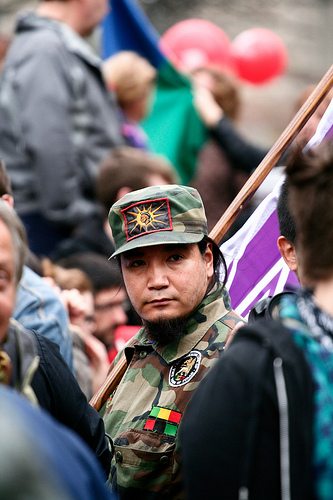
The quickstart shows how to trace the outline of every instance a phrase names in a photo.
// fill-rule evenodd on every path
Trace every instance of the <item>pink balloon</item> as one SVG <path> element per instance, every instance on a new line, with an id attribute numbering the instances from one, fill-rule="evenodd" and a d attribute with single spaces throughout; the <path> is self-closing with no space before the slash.
<path id="1" fill-rule="evenodd" d="M 284 43 L 279 36 L 267 29 L 261 28 L 252 28 L 241 33 L 232 41 L 230 52 L 233 66 L 238 77 L 254 84 L 261 84 L 266 83 L 283 73 L 287 66 L 288 55 Z"/>
<path id="2" fill-rule="evenodd" d="M 223 68 L 229 68 L 230 58 L 229 52 L 230 46 L 230 40 L 223 30 L 213 23 L 200 19 L 189 19 L 177 23 L 167 30 L 161 38 L 160 45 L 162 50 L 179 69 L 190 71 L 202 66 L 217 66 Z"/>

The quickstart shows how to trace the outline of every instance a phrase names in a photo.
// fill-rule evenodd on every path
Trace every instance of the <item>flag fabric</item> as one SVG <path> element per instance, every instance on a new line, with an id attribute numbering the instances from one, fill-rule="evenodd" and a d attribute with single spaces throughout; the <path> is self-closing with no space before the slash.
<path id="1" fill-rule="evenodd" d="M 253 305 L 259 300 L 266 297 L 275 295 L 287 289 L 292 290 L 299 286 L 296 274 L 288 269 L 277 247 L 277 239 L 279 235 L 279 229 L 276 211 L 276 206 L 279 190 L 284 178 L 283 176 L 272 191 L 260 204 L 250 217 L 234 236 L 221 245 L 221 250 L 227 263 L 228 275 L 227 286 L 231 299 L 232 307 L 240 315 L 245 318 Z"/>
<path id="2" fill-rule="evenodd" d="M 307 145 L 306 148 L 316 147 L 322 140 L 327 139 L 332 139 L 333 135 L 333 99 L 332 99 L 323 116 L 318 125 L 316 132 Z"/>
<path id="3" fill-rule="evenodd" d="M 208 137 L 208 132 L 194 109 L 190 81 L 183 75 L 177 72 L 159 47 L 160 36 L 151 24 L 138 4 L 133 0 L 110 0 L 110 12 L 103 21 L 102 46 L 102 57 L 105 58 L 122 50 L 131 50 L 137 52 L 148 60 L 158 71 L 157 86 L 151 113 L 142 124 L 144 129 L 148 136 L 153 152 L 165 155 L 177 170 L 182 184 L 188 184 L 195 172 L 196 162 L 199 150 Z"/>
<path id="4" fill-rule="evenodd" d="M 260 299 L 271 296 L 286 290 L 291 290 L 299 287 L 299 282 L 294 272 L 290 271 L 282 258 L 277 246 L 277 240 L 280 235 L 276 210 L 276 206 L 280 188 L 284 179 L 283 175 L 272 192 L 264 199 L 251 216 L 235 235 L 220 246 L 221 250 L 227 263 L 228 274 L 227 287 L 229 291 L 233 308 L 237 313 L 246 318 L 252 306 Z M 333 138 L 333 99 L 318 125 L 316 132 L 306 147 L 315 147 L 324 139 Z"/>

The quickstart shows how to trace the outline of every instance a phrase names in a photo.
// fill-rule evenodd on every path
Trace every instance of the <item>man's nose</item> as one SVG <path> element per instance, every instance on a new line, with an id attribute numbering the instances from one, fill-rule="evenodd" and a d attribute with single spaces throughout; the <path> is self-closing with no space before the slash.
<path id="1" fill-rule="evenodd" d="M 149 270 L 148 287 L 151 288 L 160 289 L 168 286 L 169 282 L 169 281 L 166 270 L 163 265 L 155 264 L 151 264 Z"/>

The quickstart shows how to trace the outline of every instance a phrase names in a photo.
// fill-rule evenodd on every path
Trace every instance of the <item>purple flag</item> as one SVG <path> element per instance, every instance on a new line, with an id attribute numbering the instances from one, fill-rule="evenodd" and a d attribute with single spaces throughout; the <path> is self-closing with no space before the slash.
<path id="1" fill-rule="evenodd" d="M 283 259 L 277 247 L 277 240 L 280 235 L 276 210 L 276 206 L 280 188 L 284 178 L 283 176 L 272 191 L 260 204 L 251 216 L 234 236 L 221 245 L 221 250 L 227 262 L 228 275 L 227 286 L 230 294 L 232 306 L 238 314 L 246 318 L 252 306 L 259 300 L 268 296 L 272 296 L 285 290 L 299 288 L 299 283 L 294 272 L 290 271 Z M 317 145 L 325 138 L 333 137 L 333 100 L 332 100 L 321 120 L 313 137 L 306 147 L 313 147 Z"/>

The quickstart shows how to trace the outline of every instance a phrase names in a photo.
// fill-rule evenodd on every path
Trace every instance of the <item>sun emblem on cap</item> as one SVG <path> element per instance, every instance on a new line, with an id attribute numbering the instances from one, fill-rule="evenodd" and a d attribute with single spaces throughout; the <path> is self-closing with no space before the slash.
<path id="1" fill-rule="evenodd" d="M 125 223 L 125 230 L 128 241 L 133 238 L 149 233 L 168 230 L 172 230 L 170 207 L 169 206 L 169 200 L 165 198 L 155 200 L 150 200 L 134 204 L 121 211 L 124 217 Z"/>
<path id="2" fill-rule="evenodd" d="M 130 235 L 138 226 L 142 231 L 148 231 L 150 225 L 152 230 L 157 228 L 157 224 L 162 224 L 167 225 L 167 223 L 158 218 L 164 215 L 164 213 L 158 214 L 157 212 L 163 207 L 164 203 L 163 203 L 153 210 L 152 203 L 147 209 L 144 205 L 142 210 L 138 207 L 135 207 L 137 211 L 135 212 L 128 212 L 129 215 L 133 215 L 134 219 L 128 222 L 128 224 L 135 224 L 133 228 L 129 232 Z"/>

